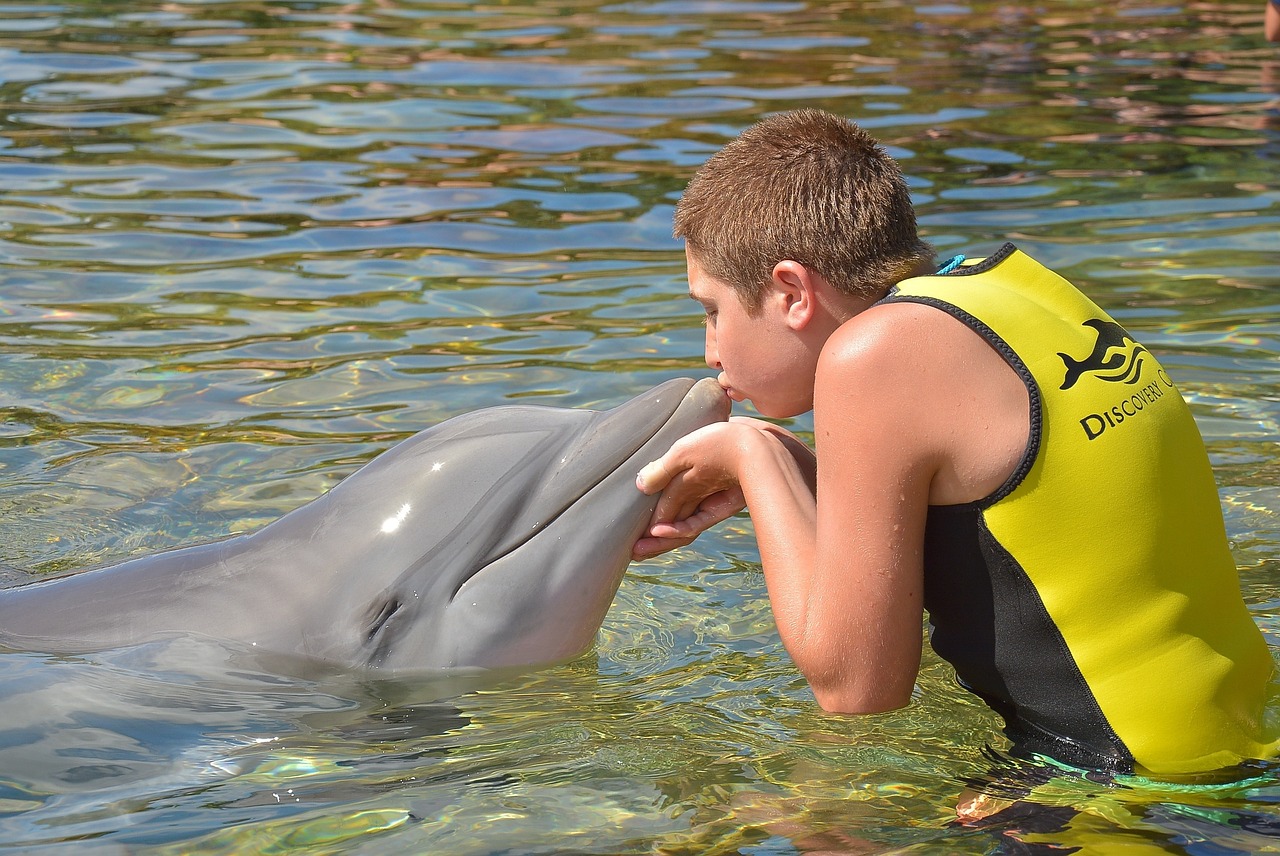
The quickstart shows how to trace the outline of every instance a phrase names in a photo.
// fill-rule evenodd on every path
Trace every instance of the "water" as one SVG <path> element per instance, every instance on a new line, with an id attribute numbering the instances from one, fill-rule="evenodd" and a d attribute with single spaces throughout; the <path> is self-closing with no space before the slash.
<path id="1" fill-rule="evenodd" d="M 81 2 L 0 5 L 0 411 L 0 563 L 9 582 L 56 573 L 252 528 L 315 496 L 398 439 L 460 411 L 518 400 L 565 406 L 610 406 L 668 377 L 702 374 L 701 333 L 669 228 L 671 206 L 695 166 L 761 113 L 807 104 L 858 119 L 882 138 L 908 171 L 926 234 L 941 253 L 986 254 L 1008 238 L 1074 280 L 1156 350 L 1188 396 L 1211 449 L 1246 596 L 1273 644 L 1280 647 L 1280 300 L 1280 94 L 1280 51 L 1261 40 L 1258 2 L 855 3 L 797 0 L 475 3 L 416 0 Z M 950 826 L 963 782 L 989 770 L 985 747 L 1004 748 L 994 716 L 953 686 L 949 669 L 927 654 L 915 703 L 905 711 L 853 720 L 822 716 L 776 640 L 748 520 L 734 519 L 687 550 L 631 569 L 591 657 L 483 687 L 281 679 L 246 668 L 209 671 L 192 641 L 82 658 L 0 657 L 0 845 L 24 852 L 604 853 L 997 852 L 1010 834 Z M 1214 854 L 1274 848 L 1280 785 L 1268 769 L 1215 789 L 1055 780 L 1037 798 L 1081 810 L 1064 832 L 1018 835 L 1040 845 Z"/>

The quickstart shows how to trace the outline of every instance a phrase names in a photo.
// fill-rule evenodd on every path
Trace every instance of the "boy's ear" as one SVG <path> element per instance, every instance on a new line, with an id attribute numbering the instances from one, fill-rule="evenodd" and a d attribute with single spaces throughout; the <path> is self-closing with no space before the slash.
<path id="1" fill-rule="evenodd" d="M 774 265 L 771 278 L 773 289 L 772 298 L 778 302 L 778 306 L 785 314 L 786 323 L 794 329 L 799 330 L 806 326 L 812 318 L 817 307 L 817 298 L 813 274 L 802 264 L 793 260 L 781 260 Z"/>

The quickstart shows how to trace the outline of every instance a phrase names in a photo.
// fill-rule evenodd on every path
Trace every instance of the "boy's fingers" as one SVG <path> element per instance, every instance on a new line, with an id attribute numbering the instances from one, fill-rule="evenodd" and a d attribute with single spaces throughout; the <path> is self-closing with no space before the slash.
<path id="1" fill-rule="evenodd" d="M 650 537 L 667 540 L 687 538 L 691 539 L 701 532 L 701 527 L 697 525 L 694 517 L 676 521 L 655 523 L 647 532 Z"/>
<path id="2" fill-rule="evenodd" d="M 665 489 L 674 478 L 688 469 L 692 464 L 684 462 L 691 447 L 691 438 L 713 426 L 707 426 L 691 434 L 679 439 L 659 458 L 643 466 L 637 476 L 637 488 L 648 496 Z"/>
<path id="3" fill-rule="evenodd" d="M 670 482 L 671 477 L 667 470 L 664 456 L 643 466 L 637 476 L 636 484 L 639 490 L 646 495 L 651 495 L 663 489 Z"/>
<path id="4" fill-rule="evenodd" d="M 660 538 L 687 537 L 691 539 L 712 526 L 734 515 L 744 507 L 740 493 L 733 491 L 721 491 L 697 501 L 690 501 L 679 507 L 675 513 L 667 513 L 667 509 L 660 508 L 655 511 L 648 534 Z"/>
<path id="5" fill-rule="evenodd" d="M 664 491 L 659 500 L 651 517 L 651 523 L 655 525 L 663 523 L 670 523 L 687 516 L 690 511 L 680 497 L 672 495 L 671 491 Z"/>
<path id="6" fill-rule="evenodd" d="M 740 491 L 726 490 L 712 496 L 705 502 L 701 508 L 702 515 L 708 519 L 706 527 L 713 525 L 731 517 L 745 508 L 745 502 Z"/>
<path id="7" fill-rule="evenodd" d="M 691 493 L 686 483 L 685 473 L 681 472 L 669 479 L 656 505 L 651 520 L 653 524 L 668 523 L 684 520 L 695 514 L 699 509 L 704 498 L 695 492 Z"/>
<path id="8" fill-rule="evenodd" d="M 671 538 L 645 537 L 638 540 L 633 547 L 632 556 L 633 560 L 644 560 L 687 545 L 692 542 L 694 538 Z"/>

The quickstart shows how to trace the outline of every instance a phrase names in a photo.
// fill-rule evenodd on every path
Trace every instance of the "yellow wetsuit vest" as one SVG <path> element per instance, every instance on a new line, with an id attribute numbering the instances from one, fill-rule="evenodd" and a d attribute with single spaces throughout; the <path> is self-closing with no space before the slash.
<path id="1" fill-rule="evenodd" d="M 1071 763 L 1117 772 L 1186 773 L 1214 769 L 1275 754 L 1261 721 L 1273 657 L 1243 601 L 1210 465 L 1193 417 L 1168 374 L 1147 350 L 1072 285 L 1009 244 L 993 256 L 899 284 L 884 300 L 921 302 L 945 310 L 984 337 L 1023 378 L 1031 399 L 1029 446 L 1017 470 L 997 492 L 975 504 L 930 507 L 925 546 L 925 598 L 934 649 L 955 667 L 959 680 L 1004 717 L 1014 745 Z"/>

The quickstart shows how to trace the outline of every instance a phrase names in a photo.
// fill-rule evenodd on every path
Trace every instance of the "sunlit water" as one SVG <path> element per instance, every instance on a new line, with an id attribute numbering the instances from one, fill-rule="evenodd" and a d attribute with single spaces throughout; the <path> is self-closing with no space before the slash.
<path id="1" fill-rule="evenodd" d="M 254 528 L 314 497 L 397 440 L 457 412 L 519 400 L 566 406 L 611 406 L 667 377 L 702 374 L 701 333 L 669 227 L 672 204 L 695 166 L 765 112 L 809 104 L 857 119 L 884 140 L 909 173 L 925 232 L 941 253 L 986 254 L 1008 238 L 1074 280 L 1158 353 L 1191 401 L 1212 453 L 1247 599 L 1280 648 L 1280 185 L 1280 51 L 1260 39 L 1261 2 L 856 3 L 813 0 L 470 3 L 419 0 L 131 1 L 0 4 L 0 509 L 7 583 Z M 748 520 L 737 519 L 666 559 L 632 567 L 591 657 L 484 687 L 279 678 L 247 668 L 207 669 L 194 640 L 82 658 L 0 656 L 0 843 L 17 851 L 132 852 L 595 853 L 996 852 L 1014 833 L 954 826 L 956 795 L 1005 746 L 993 715 L 954 686 L 949 669 L 927 654 L 915 703 L 905 711 L 850 721 L 823 715 L 779 646 Z M 1080 810 L 1063 831 L 1015 835 L 1045 845 L 1214 854 L 1275 849 L 1280 782 L 1267 770 L 1215 788 L 1051 781 L 1037 799 Z"/>

